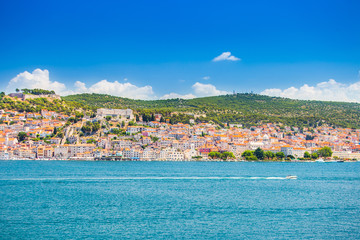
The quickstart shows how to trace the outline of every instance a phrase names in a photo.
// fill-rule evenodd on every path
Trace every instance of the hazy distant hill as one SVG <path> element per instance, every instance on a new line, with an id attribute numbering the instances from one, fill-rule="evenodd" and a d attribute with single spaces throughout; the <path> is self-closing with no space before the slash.
<path id="1" fill-rule="evenodd" d="M 241 123 L 247 126 L 270 122 L 277 122 L 286 124 L 292 126 L 314 126 L 321 125 L 325 123 L 334 126 L 360 128 L 360 104 L 339 102 L 311 101 L 297 100 L 259 95 L 255 94 L 240 94 L 198 98 L 186 100 L 182 99 L 158 100 L 145 101 L 143 100 L 135 100 L 107 95 L 99 94 L 80 94 L 63 97 L 64 100 L 83 104 L 93 108 L 130 108 L 136 110 L 141 114 L 148 114 L 159 112 L 170 117 L 170 112 L 184 113 L 173 116 L 174 122 L 183 121 L 188 121 L 190 117 L 188 113 L 206 114 L 206 117 L 198 117 L 197 121 L 213 121 L 219 123 Z"/>

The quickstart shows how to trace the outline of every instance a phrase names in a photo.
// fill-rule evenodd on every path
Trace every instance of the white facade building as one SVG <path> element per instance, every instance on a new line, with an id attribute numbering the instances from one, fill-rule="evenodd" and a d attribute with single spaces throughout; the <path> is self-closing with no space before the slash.
<path id="1" fill-rule="evenodd" d="M 97 110 L 97 117 L 99 118 L 103 118 L 109 116 L 113 118 L 114 119 L 125 119 L 132 120 L 134 119 L 133 110 L 129 109 L 109 109 L 101 108 Z"/>

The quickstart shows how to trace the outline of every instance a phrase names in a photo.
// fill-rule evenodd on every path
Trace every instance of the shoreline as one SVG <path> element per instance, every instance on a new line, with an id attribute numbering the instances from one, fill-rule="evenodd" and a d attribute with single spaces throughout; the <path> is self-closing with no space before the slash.
<path id="1" fill-rule="evenodd" d="M 138 160 L 140 159 L 134 160 L 106 160 L 84 159 L 0 159 L 0 161 L 68 161 L 75 162 L 73 161 L 84 162 L 244 162 L 265 163 L 351 163 L 360 162 L 357 160 L 326 160 L 322 162 L 305 160 L 305 161 L 300 160 L 296 161 L 271 161 L 267 160 L 261 161 L 254 161 L 240 160 L 242 159 L 236 160 L 175 160 Z"/>

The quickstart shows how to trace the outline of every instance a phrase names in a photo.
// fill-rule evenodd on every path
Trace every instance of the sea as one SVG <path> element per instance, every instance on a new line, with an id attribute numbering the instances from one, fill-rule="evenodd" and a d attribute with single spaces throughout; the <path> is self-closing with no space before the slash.
<path id="1" fill-rule="evenodd" d="M 121 162 L 65 161 L 0 161 L 0 239 L 360 239 L 360 163 L 345 163 L 235 162 Z M 296 175 L 298 179 L 286 179 L 286 175 Z"/>

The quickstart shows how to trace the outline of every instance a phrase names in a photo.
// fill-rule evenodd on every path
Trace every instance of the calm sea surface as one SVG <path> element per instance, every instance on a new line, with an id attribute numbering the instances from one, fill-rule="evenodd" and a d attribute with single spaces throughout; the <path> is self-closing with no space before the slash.
<path id="1" fill-rule="evenodd" d="M 0 161 L 0 239 L 7 239 L 360 239 L 360 163 L 251 163 L 197 162 L 86 162 L 64 161 Z M 297 180 L 283 179 L 290 174 L 299 176 Z"/>

